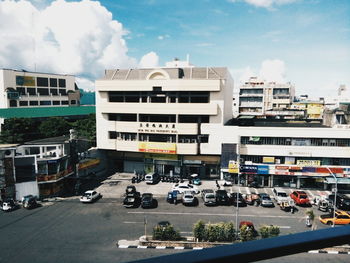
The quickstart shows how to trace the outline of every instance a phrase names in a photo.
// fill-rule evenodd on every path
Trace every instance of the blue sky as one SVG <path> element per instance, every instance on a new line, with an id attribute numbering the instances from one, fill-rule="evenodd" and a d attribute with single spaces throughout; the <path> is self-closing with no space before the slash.
<path id="1" fill-rule="evenodd" d="M 35 11 L 41 17 L 40 22 L 34 23 L 36 44 L 35 53 L 36 68 L 75 74 L 80 78 L 81 85 L 89 85 L 102 74 L 104 68 L 133 67 L 148 65 L 162 65 L 176 57 L 184 60 L 189 53 L 191 63 L 197 66 L 224 66 L 229 68 L 237 85 L 251 75 L 260 76 L 269 80 L 288 81 L 295 85 L 297 94 L 309 94 L 316 97 L 334 94 L 340 84 L 346 84 L 350 90 L 350 1 L 346 0 L 180 0 L 157 0 L 71 1 L 47 1 L 35 0 L 30 2 L 33 8 L 23 7 L 25 1 L 20 2 L 23 12 Z M 62 16 L 54 20 L 53 15 L 62 10 L 65 20 L 69 21 L 69 11 L 66 16 L 64 10 L 75 10 L 79 13 L 79 19 L 83 22 L 70 30 L 70 35 L 62 36 L 64 30 L 57 25 L 62 23 Z M 0 45 L 0 67 L 34 67 L 25 61 L 26 55 L 18 57 L 15 61 L 8 59 L 8 46 Z M 57 55 L 49 65 L 45 59 L 44 51 Z M 74 63 L 67 65 L 64 58 L 69 55 Z M 17 27 L 28 33 L 32 29 Z M 6 30 L 0 25 L 0 35 Z M 78 36 L 78 41 L 67 40 Z M 13 20 L 15 25 L 19 18 L 15 16 Z M 66 28 L 76 23 L 74 19 Z M 42 54 L 36 50 L 41 46 Z M 21 48 L 13 51 L 17 54 Z M 1 1 L 4 7 L 6 1 Z M 37 30 L 45 24 L 42 30 Z M 29 48 L 26 54 L 30 54 Z"/>

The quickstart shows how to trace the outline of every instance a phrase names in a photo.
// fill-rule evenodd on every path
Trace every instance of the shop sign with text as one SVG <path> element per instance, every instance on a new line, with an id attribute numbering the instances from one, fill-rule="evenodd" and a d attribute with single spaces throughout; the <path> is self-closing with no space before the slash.
<path id="1" fill-rule="evenodd" d="M 139 142 L 139 150 L 140 152 L 155 153 L 174 154 L 176 154 L 176 144 L 174 143 L 167 143 L 149 142 Z"/>

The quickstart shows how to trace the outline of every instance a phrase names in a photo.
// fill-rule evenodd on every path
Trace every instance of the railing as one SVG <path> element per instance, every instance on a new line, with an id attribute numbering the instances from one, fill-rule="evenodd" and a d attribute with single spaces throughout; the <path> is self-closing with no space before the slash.
<path id="1" fill-rule="evenodd" d="M 179 253 L 134 261 L 131 262 L 155 263 L 159 263 L 168 262 L 166 263 L 179 262 L 183 263 L 196 262 L 216 263 L 223 262 L 251 262 L 284 256 L 322 248 L 345 244 L 349 243 L 350 237 L 350 226 L 344 226 L 342 227 L 330 228 L 282 236 L 274 238 L 263 239 L 235 244 L 203 249 L 204 250 L 195 250 L 184 253 Z"/>

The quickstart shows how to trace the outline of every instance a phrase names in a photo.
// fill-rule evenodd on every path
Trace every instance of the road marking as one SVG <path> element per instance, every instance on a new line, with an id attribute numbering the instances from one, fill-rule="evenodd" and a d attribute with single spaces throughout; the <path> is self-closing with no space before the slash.
<path id="1" fill-rule="evenodd" d="M 192 234 L 194 232 L 187 232 L 183 231 L 185 232 L 180 232 L 180 234 Z"/>
<path id="2" fill-rule="evenodd" d="M 266 188 L 264 188 L 264 191 L 267 195 L 268 193 L 268 192 Z"/>
<path id="3" fill-rule="evenodd" d="M 142 224 L 145 222 L 135 222 L 129 221 L 125 221 L 122 223 L 129 224 L 138 224 L 142 223 Z"/>
<path id="4" fill-rule="evenodd" d="M 278 226 L 279 228 L 286 229 L 290 229 L 292 227 L 290 226 Z"/>
<path id="5" fill-rule="evenodd" d="M 164 246 L 156 246 L 156 249 L 166 249 L 166 247 Z"/>
<path id="6" fill-rule="evenodd" d="M 245 187 L 245 189 L 247 194 L 251 194 L 250 189 L 247 187 Z"/>
<path id="7" fill-rule="evenodd" d="M 126 212 L 129 214 L 152 214 L 171 215 L 189 215 L 194 216 L 192 215 L 203 216 L 224 216 L 235 217 L 235 215 L 233 214 L 216 214 L 202 213 L 198 213 L 178 212 L 141 212 L 136 211 L 132 212 Z M 266 215 L 246 214 L 239 214 L 239 217 L 252 217 L 271 218 L 291 218 L 291 216 L 289 215 L 284 216 Z M 292 217 L 295 218 L 304 219 L 305 217 L 303 216 L 299 216 L 301 217 Z"/>
<path id="8" fill-rule="evenodd" d="M 259 194 L 259 191 L 255 188 L 253 188 L 255 193 L 258 194 Z"/>
<path id="9" fill-rule="evenodd" d="M 138 245 L 137 248 L 146 249 L 149 247 L 145 246 Z"/>
<path id="10" fill-rule="evenodd" d="M 309 190 L 306 191 L 309 193 L 309 194 L 312 199 L 314 196 L 314 194 Z"/>
<path id="11" fill-rule="evenodd" d="M 202 250 L 204 248 L 202 247 L 193 247 L 193 250 Z"/>
<path id="12" fill-rule="evenodd" d="M 183 247 L 174 247 L 174 249 L 183 250 L 185 248 Z"/>
<path id="13" fill-rule="evenodd" d="M 117 247 L 122 248 L 129 248 L 129 246 L 127 245 L 120 245 Z"/>
<path id="14" fill-rule="evenodd" d="M 242 187 L 238 187 L 239 194 L 240 193 L 242 193 L 241 188 Z"/>
<path id="15" fill-rule="evenodd" d="M 336 251 L 332 251 L 330 250 L 329 249 L 328 254 L 338 254 L 340 252 Z"/>
<path id="16" fill-rule="evenodd" d="M 317 250 L 312 250 L 308 251 L 308 253 L 319 253 L 319 251 Z"/>

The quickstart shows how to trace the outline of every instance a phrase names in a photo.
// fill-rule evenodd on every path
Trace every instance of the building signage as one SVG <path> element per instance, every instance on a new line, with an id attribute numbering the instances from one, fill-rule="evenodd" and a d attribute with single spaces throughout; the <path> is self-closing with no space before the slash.
<path id="1" fill-rule="evenodd" d="M 177 134 L 178 132 L 176 128 L 176 125 L 171 123 L 140 123 L 139 125 L 138 132 L 141 133 L 162 133 Z"/>
<path id="2" fill-rule="evenodd" d="M 150 160 L 152 163 L 152 160 L 173 160 L 177 161 L 178 160 L 178 156 L 177 155 L 161 154 L 157 154 L 147 153 L 144 155 L 145 159 L 146 159 Z"/>
<path id="3" fill-rule="evenodd" d="M 269 166 L 267 165 L 259 165 L 258 167 L 257 174 L 269 174 Z"/>
<path id="4" fill-rule="evenodd" d="M 297 160 L 297 165 L 306 166 L 319 166 L 321 165 L 321 161 L 319 160 Z"/>
<path id="5" fill-rule="evenodd" d="M 287 164 L 294 165 L 295 163 L 295 157 L 285 157 L 285 164 Z"/>
<path id="6" fill-rule="evenodd" d="M 229 162 L 228 171 L 229 173 L 233 173 L 238 174 L 239 172 L 239 168 L 238 163 L 234 160 L 230 160 Z"/>
<path id="7" fill-rule="evenodd" d="M 183 160 L 183 164 L 200 164 L 203 162 L 200 160 Z"/>
<path id="8" fill-rule="evenodd" d="M 176 144 L 174 143 L 167 143 L 149 142 L 139 142 L 139 146 L 138 144 L 139 150 L 140 152 L 157 153 L 172 154 L 176 154 Z"/>
<path id="9" fill-rule="evenodd" d="M 250 174 L 257 174 L 258 168 L 258 166 L 254 165 L 243 165 L 240 167 L 240 171 L 241 173 Z"/>
<path id="10" fill-rule="evenodd" d="M 274 164 L 275 162 L 275 157 L 263 157 L 263 163 Z"/>
<path id="11" fill-rule="evenodd" d="M 30 76 L 16 76 L 16 85 L 21 86 L 35 86 L 35 78 Z"/>

